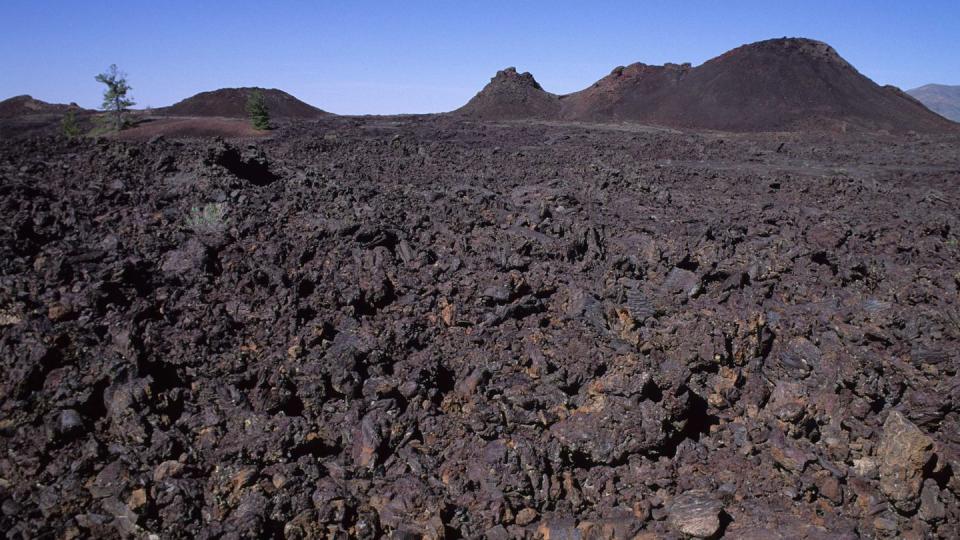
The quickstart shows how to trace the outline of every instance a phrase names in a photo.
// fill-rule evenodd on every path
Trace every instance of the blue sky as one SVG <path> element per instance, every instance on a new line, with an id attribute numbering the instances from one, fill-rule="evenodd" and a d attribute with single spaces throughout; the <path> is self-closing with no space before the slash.
<path id="1" fill-rule="evenodd" d="M 436 112 L 454 109 L 474 95 L 498 69 L 509 66 L 533 73 L 546 90 L 561 94 L 584 88 L 616 67 L 638 61 L 655 64 L 671 61 L 698 64 L 739 45 L 772 37 L 801 36 L 827 41 L 864 74 L 881 84 L 893 84 L 906 89 L 928 83 L 960 84 L 960 0 L 897 1 L 873 0 L 781 2 L 773 1 L 510 1 L 246 1 L 167 0 L 111 2 L 103 1 L 3 0 L 3 30 L 0 34 L 0 99 L 25 93 L 46 101 L 99 106 L 101 89 L 93 77 L 114 62 L 127 72 L 138 106 L 164 106 L 201 91 L 230 86 L 277 86 L 320 108 L 343 114 Z"/>

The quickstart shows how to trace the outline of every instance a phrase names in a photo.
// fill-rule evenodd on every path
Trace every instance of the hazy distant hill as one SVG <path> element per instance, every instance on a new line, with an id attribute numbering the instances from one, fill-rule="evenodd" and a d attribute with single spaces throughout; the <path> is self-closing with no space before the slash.
<path id="1" fill-rule="evenodd" d="M 945 117 L 954 121 L 960 122 L 960 86 L 955 86 L 935 84 L 929 84 L 924 86 L 910 90 L 907 93 L 921 102 L 933 111 Z"/>

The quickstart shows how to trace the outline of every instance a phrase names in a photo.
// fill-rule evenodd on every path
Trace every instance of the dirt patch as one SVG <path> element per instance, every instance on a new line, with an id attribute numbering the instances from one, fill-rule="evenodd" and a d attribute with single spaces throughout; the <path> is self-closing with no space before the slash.
<path id="1" fill-rule="evenodd" d="M 214 137 L 233 138 L 262 138 L 270 135 L 271 131 L 262 131 L 254 129 L 247 120 L 233 118 L 189 117 L 178 117 L 174 118 L 151 118 L 138 122 L 136 126 L 121 131 L 116 137 L 122 140 L 148 140 L 157 136 L 162 136 L 170 138 L 210 138 Z"/>

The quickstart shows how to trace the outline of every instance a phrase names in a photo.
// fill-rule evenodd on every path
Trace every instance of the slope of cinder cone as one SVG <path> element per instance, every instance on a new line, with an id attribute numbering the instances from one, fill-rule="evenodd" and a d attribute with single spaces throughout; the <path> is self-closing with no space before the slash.
<path id="1" fill-rule="evenodd" d="M 543 89 L 530 73 L 519 73 L 512 67 L 498 72 L 484 88 L 464 106 L 454 112 L 458 114 L 480 119 L 517 119 L 532 118 L 547 119 L 557 117 L 560 109 L 559 98 Z"/>
<path id="2" fill-rule="evenodd" d="M 12 118 L 20 116 L 24 116 L 40 114 L 56 114 L 65 113 L 69 111 L 82 112 L 90 112 L 73 103 L 69 104 L 59 104 L 49 103 L 36 99 L 29 95 L 21 95 L 0 101 L 0 118 Z"/>
<path id="3" fill-rule="evenodd" d="M 275 89 L 246 88 L 226 88 L 200 93 L 179 102 L 171 106 L 157 109 L 155 113 L 176 116 L 205 116 L 241 118 L 247 116 L 246 106 L 250 94 L 257 89 L 261 92 L 271 116 L 275 118 L 320 118 L 331 114 L 306 103 L 283 91 Z"/>
<path id="4" fill-rule="evenodd" d="M 566 118 L 588 120 L 644 120 L 654 117 L 657 112 L 676 90 L 679 83 L 690 69 L 690 64 L 668 64 L 660 66 L 635 63 L 625 67 L 620 66 L 588 88 L 562 97 L 562 116 Z"/>
<path id="5" fill-rule="evenodd" d="M 616 70 L 590 88 L 563 98 L 563 116 L 572 119 L 594 121 L 633 121 L 673 126 L 738 131 L 762 131 L 788 129 L 845 129 L 943 131 L 956 130 L 956 125 L 931 112 L 918 102 L 894 87 L 882 87 L 860 73 L 827 44 L 809 39 L 784 38 L 743 45 L 692 69 L 687 65 L 646 66 L 639 64 Z"/>

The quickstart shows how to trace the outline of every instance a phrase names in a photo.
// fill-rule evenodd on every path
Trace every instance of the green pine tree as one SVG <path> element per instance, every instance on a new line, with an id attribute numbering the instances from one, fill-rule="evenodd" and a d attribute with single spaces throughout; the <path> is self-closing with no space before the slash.
<path id="1" fill-rule="evenodd" d="M 68 138 L 75 138 L 80 136 L 81 130 L 76 118 L 75 112 L 71 110 L 66 113 L 61 122 L 61 129 L 63 134 Z"/>
<path id="2" fill-rule="evenodd" d="M 127 96 L 128 92 L 132 89 L 127 82 L 125 73 L 119 71 L 115 64 L 110 66 L 107 72 L 97 75 L 96 80 L 108 86 L 103 95 L 103 109 L 110 112 L 114 115 L 115 129 L 119 131 L 123 126 L 123 113 L 131 106 L 136 103 Z"/>
<path id="3" fill-rule="evenodd" d="M 264 130 L 269 129 L 270 118 L 269 115 L 269 110 L 267 106 L 262 92 L 258 90 L 254 90 L 249 94 L 246 106 L 247 113 L 254 128 L 260 130 Z"/>

